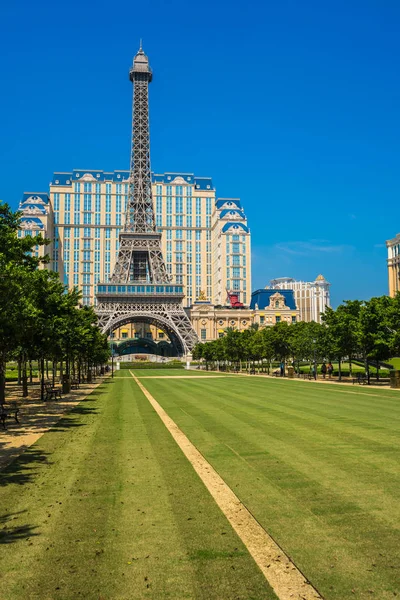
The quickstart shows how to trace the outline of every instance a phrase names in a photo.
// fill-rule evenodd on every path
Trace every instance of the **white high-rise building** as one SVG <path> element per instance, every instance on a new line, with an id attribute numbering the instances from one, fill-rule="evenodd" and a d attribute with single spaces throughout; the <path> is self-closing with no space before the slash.
<path id="1" fill-rule="evenodd" d="M 330 285 L 322 275 L 319 275 L 315 281 L 310 282 L 298 281 L 292 278 L 284 277 L 271 280 L 270 284 L 270 288 L 283 290 L 290 289 L 294 291 L 296 305 L 300 312 L 299 316 L 299 320 L 309 322 L 313 321 L 321 323 L 321 313 L 324 313 L 326 308 L 330 306 Z"/>

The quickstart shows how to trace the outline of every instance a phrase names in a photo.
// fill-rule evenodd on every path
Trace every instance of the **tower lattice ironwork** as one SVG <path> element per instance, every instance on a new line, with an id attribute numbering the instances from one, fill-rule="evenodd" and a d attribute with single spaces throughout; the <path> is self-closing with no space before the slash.
<path id="1" fill-rule="evenodd" d="M 111 332 L 118 327 L 130 321 L 144 321 L 155 325 L 166 331 L 181 353 L 186 353 L 192 349 L 198 338 L 183 307 L 183 287 L 172 282 L 166 268 L 161 249 L 161 234 L 156 231 L 153 205 L 150 160 L 148 84 L 153 80 L 148 58 L 140 47 L 130 70 L 130 79 L 133 84 L 132 139 L 128 198 L 124 226 L 119 237 L 119 252 L 110 282 L 99 284 L 97 290 L 97 312 L 100 326 L 103 332 Z"/>

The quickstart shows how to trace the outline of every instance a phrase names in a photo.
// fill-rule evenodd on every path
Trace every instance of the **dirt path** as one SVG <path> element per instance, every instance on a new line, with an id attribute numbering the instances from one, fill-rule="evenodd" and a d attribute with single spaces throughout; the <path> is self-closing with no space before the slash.
<path id="1" fill-rule="evenodd" d="M 251 514 L 225 482 L 147 390 L 138 378 L 131 372 L 132 377 L 151 404 L 176 442 L 183 452 L 226 517 L 249 551 L 251 555 L 280 600 L 321 600 L 321 595 L 312 586 L 289 558 Z"/>
<path id="2" fill-rule="evenodd" d="M 69 395 L 63 396 L 62 400 L 42 402 L 37 398 L 33 397 L 22 399 L 18 398 L 18 402 L 20 409 L 18 416 L 20 424 L 15 423 L 13 416 L 7 420 L 7 431 L 0 429 L 0 469 L 2 469 L 34 443 L 47 431 L 62 418 L 63 415 L 68 412 L 78 404 L 103 382 L 103 377 L 95 383 L 91 384 L 82 384 L 79 390 L 72 390 Z M 16 400 L 16 396 L 9 396 L 7 400 Z"/>

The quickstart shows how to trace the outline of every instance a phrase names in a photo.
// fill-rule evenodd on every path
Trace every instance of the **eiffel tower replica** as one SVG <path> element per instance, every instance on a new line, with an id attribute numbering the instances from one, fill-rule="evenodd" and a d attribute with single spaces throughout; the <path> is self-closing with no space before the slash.
<path id="1" fill-rule="evenodd" d="M 150 160 L 148 85 L 152 79 L 152 74 L 147 57 L 140 46 L 130 71 L 130 79 L 133 84 L 133 108 L 132 141 L 128 198 L 124 226 L 119 235 L 119 252 L 112 276 L 108 283 L 98 283 L 96 312 L 98 316 L 98 323 L 102 332 L 110 334 L 113 330 L 130 322 L 143 322 L 154 325 L 166 332 L 180 355 L 187 355 L 197 342 L 198 338 L 183 307 L 183 286 L 172 282 L 166 268 L 161 249 L 161 234 L 156 231 L 153 205 Z"/>

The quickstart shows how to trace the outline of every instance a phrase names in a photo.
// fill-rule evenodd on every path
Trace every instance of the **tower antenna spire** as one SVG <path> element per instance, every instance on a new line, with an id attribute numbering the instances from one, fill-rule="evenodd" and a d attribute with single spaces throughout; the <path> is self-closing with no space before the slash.
<path id="1" fill-rule="evenodd" d="M 140 38 L 140 46 L 139 51 L 143 51 L 142 44 L 142 38 Z"/>

